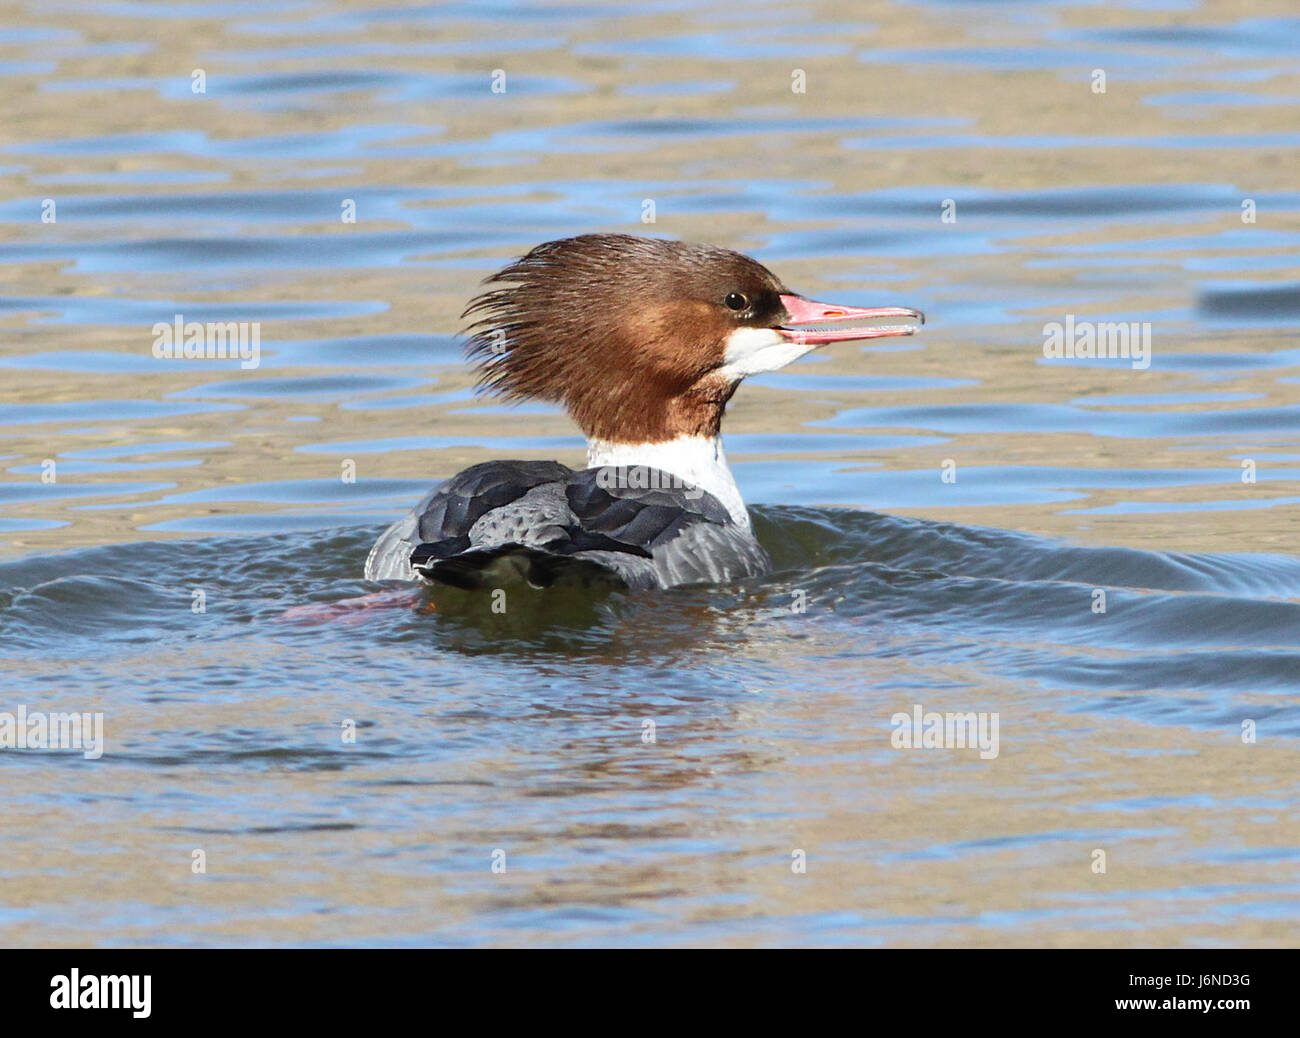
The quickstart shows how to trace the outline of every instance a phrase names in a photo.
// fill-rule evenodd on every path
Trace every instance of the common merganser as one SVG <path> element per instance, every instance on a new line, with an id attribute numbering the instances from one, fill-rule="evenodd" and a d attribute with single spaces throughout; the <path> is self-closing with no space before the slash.
<path id="1" fill-rule="evenodd" d="M 536 587 L 568 582 L 640 589 L 739 580 L 768 572 L 771 559 L 752 533 L 749 516 L 725 457 L 719 430 L 726 405 L 745 376 L 775 371 L 825 343 L 913 334 L 925 316 L 909 307 L 862 308 L 819 303 L 792 292 L 764 266 L 741 253 L 706 245 L 619 234 L 589 234 L 542 244 L 484 281 L 489 288 L 469 303 L 466 356 L 478 367 L 480 388 L 508 399 L 560 402 L 587 436 L 587 468 L 576 471 L 554 461 L 493 461 L 477 464 L 443 482 L 379 537 L 366 561 L 365 578 L 415 580 L 473 589 L 525 582 Z"/>

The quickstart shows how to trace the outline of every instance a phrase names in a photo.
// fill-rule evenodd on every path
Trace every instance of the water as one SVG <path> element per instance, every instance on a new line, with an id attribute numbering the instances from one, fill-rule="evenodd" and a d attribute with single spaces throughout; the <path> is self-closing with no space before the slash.
<path id="1" fill-rule="evenodd" d="M 13 14 L 0 33 L 0 272 L 0 641 L 5 709 L 103 711 L 106 753 L 0 752 L 0 935 L 19 944 L 1292 944 L 1300 916 L 1300 560 L 1295 537 L 1300 488 L 1300 294 L 1296 15 L 1277 2 L 638 5 L 634 7 L 222 2 L 67 4 Z M 479 278 L 538 241 L 599 228 L 699 239 L 742 248 L 814 298 L 925 309 L 927 328 L 906 342 L 841 344 L 741 388 L 727 416 L 729 454 L 777 572 L 747 585 L 651 595 L 511 600 L 505 613 L 410 593 L 348 605 L 384 588 L 359 579 L 373 537 L 436 479 L 493 456 L 581 460 L 581 441 L 558 409 L 480 401 L 458 359 L 457 316 Z M 261 322 L 261 364 L 155 359 L 152 326 L 184 319 Z M 1151 364 L 1043 357 L 1044 324 L 1074 320 L 1151 322 Z M 893 716 L 923 710 L 998 714 L 999 751 L 893 748 Z"/>

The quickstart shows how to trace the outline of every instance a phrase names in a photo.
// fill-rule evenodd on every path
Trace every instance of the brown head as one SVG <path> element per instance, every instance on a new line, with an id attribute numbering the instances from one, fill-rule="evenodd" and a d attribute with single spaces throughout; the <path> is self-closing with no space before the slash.
<path id="1" fill-rule="evenodd" d="M 912 333 L 914 325 L 868 326 L 884 317 L 924 321 L 916 311 L 893 308 L 871 310 L 814 303 L 790 292 L 774 274 L 746 255 L 712 246 L 617 234 L 591 234 L 542 244 L 486 280 L 490 288 L 471 302 L 462 316 L 469 319 L 467 354 L 479 367 L 481 386 L 507 398 L 562 402 L 588 437 L 615 443 L 661 442 L 681 436 L 716 436 L 727 401 L 745 375 L 778 369 L 824 342 Z"/>

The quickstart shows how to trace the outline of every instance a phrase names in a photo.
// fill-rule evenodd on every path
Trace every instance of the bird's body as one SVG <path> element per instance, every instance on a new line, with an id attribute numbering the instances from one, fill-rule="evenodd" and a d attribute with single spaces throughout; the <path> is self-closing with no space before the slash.
<path id="1" fill-rule="evenodd" d="M 367 579 L 420 580 L 472 590 L 523 582 L 538 588 L 568 583 L 645 589 L 741 580 L 767 572 L 771 560 L 756 539 L 722 448 L 720 425 L 726 404 L 744 376 L 782 367 L 824 342 L 912 333 L 913 325 L 870 325 L 880 318 L 924 319 L 915 311 L 893 308 L 870 310 L 813 303 L 788 292 L 770 272 L 750 258 L 724 249 L 623 235 L 588 235 L 542 245 L 488 280 L 517 286 L 492 289 L 472 302 L 465 315 L 477 315 L 467 352 L 480 365 L 481 385 L 508 398 L 556 400 L 563 404 L 588 436 L 588 467 L 577 470 L 550 461 L 492 461 L 470 467 L 442 483 L 380 537 L 366 561 Z"/>
<path id="2" fill-rule="evenodd" d="M 554 462 L 490 461 L 468 468 L 437 487 L 407 517 L 392 526 L 377 542 L 366 564 L 369 579 L 423 579 L 468 589 L 522 582 L 538 587 L 564 582 L 622 585 L 634 589 L 669 587 L 697 582 L 729 582 L 766 573 L 771 561 L 747 527 L 736 523 L 718 499 L 659 470 L 604 467 L 573 470 Z"/>

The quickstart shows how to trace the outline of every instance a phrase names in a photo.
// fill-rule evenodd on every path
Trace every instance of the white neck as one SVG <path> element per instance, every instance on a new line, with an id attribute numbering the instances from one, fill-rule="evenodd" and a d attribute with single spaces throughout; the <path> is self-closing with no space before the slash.
<path id="1" fill-rule="evenodd" d="M 746 530 L 750 530 L 750 520 L 742 498 L 726 460 L 721 437 L 682 436 L 672 440 L 654 443 L 614 443 L 593 439 L 588 441 L 588 467 L 614 466 L 625 467 L 642 466 L 662 471 L 702 489 L 717 498 L 726 508 L 734 522 Z"/>

